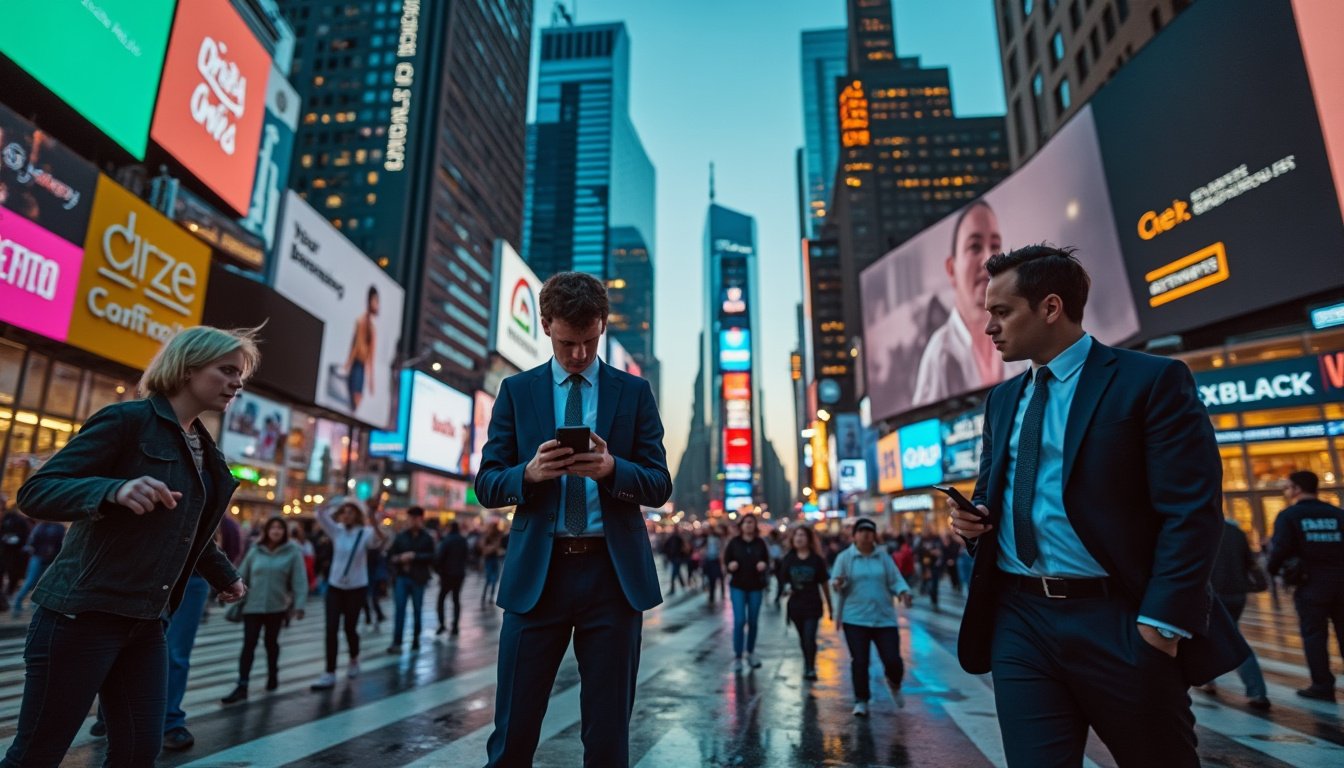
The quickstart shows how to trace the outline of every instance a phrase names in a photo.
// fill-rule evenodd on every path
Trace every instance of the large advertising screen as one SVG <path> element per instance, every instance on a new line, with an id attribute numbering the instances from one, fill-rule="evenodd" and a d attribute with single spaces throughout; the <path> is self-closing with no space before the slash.
<path id="1" fill-rule="evenodd" d="M 273 252 L 275 233 L 288 181 L 301 104 L 299 95 L 280 71 L 273 67 L 269 75 L 264 115 L 253 188 L 247 216 L 239 221 L 243 228 L 262 238 L 267 252 Z"/>
<path id="2" fill-rule="evenodd" d="M 1344 226 L 1290 3 L 1228 0 L 1193 6 L 1124 67 L 1092 102 L 1112 200 L 1144 337 L 1178 333 L 1344 284 Z M 1189 143 L 1172 137 L 1199 137 L 1199 151 L 1190 151 Z M 1093 286 L 1108 285 L 1094 277 Z"/>
<path id="3" fill-rule="evenodd" d="M 1312 83 L 1320 122 L 1333 173 L 1337 197 L 1344 212 L 1344 90 L 1338 86 L 1344 76 L 1344 46 L 1338 45 L 1338 30 L 1344 29 L 1344 5 L 1335 0 L 1292 0 L 1299 34 L 1308 72 Z"/>
<path id="4" fill-rule="evenodd" d="M 898 429 L 902 483 L 906 489 L 932 485 L 943 480 L 942 438 L 939 420 L 934 419 L 918 422 Z"/>
<path id="5" fill-rule="evenodd" d="M 495 244 L 496 271 L 498 275 L 493 322 L 494 349 L 506 360 L 520 370 L 529 370 L 547 362 L 552 356 L 551 345 L 542 328 L 538 301 L 542 283 L 509 243 L 498 239 Z"/>
<path id="6" fill-rule="evenodd" d="M 474 392 L 472 449 L 470 463 L 470 472 L 473 476 L 479 471 L 484 446 L 488 438 L 488 430 L 494 405 L 496 398 L 488 393 L 480 390 Z"/>
<path id="7" fill-rule="evenodd" d="M 442 383 L 427 374 L 416 372 L 413 381 L 406 459 L 413 463 L 456 474 L 467 475 L 469 471 L 473 422 L 473 398 Z"/>
<path id="8" fill-rule="evenodd" d="M 71 344 L 132 367 L 143 369 L 160 347 L 180 329 L 199 324 L 208 287 L 210 248 L 161 215 L 157 210 L 105 176 L 99 176 L 84 248 L 85 253 L 67 337 Z"/>
<path id="9" fill-rule="evenodd" d="M 219 446 L 227 461 L 255 465 L 259 464 L 278 467 L 284 464 L 284 446 L 289 433 L 290 410 L 285 406 L 245 390 L 237 395 L 224 415 L 223 426 Z"/>
<path id="10" fill-rule="evenodd" d="M 750 331 L 740 328 L 731 328 L 720 331 L 719 358 L 719 366 L 721 371 L 730 372 L 750 371 L 751 367 L 751 354 Z"/>
<path id="11" fill-rule="evenodd" d="M 191 172 L 220 196 L 239 215 L 247 214 L 256 169 L 255 158 L 262 127 L 271 65 L 269 55 L 228 0 L 193 0 L 180 5 L 169 46 L 151 132 L 153 140 L 176 157 Z"/>
<path id="12" fill-rule="evenodd" d="M 982 437 L 985 412 L 983 406 L 977 409 L 942 421 L 942 447 L 943 477 L 947 480 L 962 480 L 978 477 L 983 443 Z"/>
<path id="13" fill-rule="evenodd" d="M 144 160 L 152 110 L 163 65 L 175 0 L 43 0 L 39 2 L 6 3 L 0 31 L 0 52 L 7 56 L 139 160 Z"/>
<path id="14" fill-rule="evenodd" d="M 729 428 L 724 430 L 724 464 L 733 464 L 752 465 L 753 461 L 752 433 L 750 429 Z"/>
<path id="15" fill-rule="evenodd" d="M 368 451 L 371 456 L 388 457 L 405 460 L 410 415 L 414 370 L 410 369 L 403 369 L 400 375 L 397 402 L 397 415 L 394 429 L 386 431 L 382 430 L 370 430 L 369 443 Z"/>
<path id="16" fill-rule="evenodd" d="M 989 318 L 983 304 L 989 276 L 983 265 L 994 253 L 1044 241 L 1077 248 L 1077 256 L 1090 274 L 1093 287 L 1086 310 L 1086 327 L 1104 343 L 1116 344 L 1136 336 L 1139 326 L 1125 272 L 1090 109 L 1084 108 L 1028 163 L 973 204 L 949 216 L 880 259 L 861 274 L 867 391 L 874 419 L 883 419 L 957 395 L 989 387 L 1025 369 L 1025 363 L 1005 364 L 983 331 Z"/>
<path id="17" fill-rule="evenodd" d="M 892 432 L 880 438 L 877 443 L 878 459 L 877 463 L 879 491 L 883 493 L 893 493 L 902 490 L 903 486 L 901 471 L 900 442 L 898 433 Z"/>
<path id="18" fill-rule="evenodd" d="M 281 294 L 317 315 L 324 323 L 321 360 L 317 375 L 316 403 L 375 426 L 386 427 L 391 419 L 392 366 L 399 340 L 404 298 L 403 290 L 383 271 L 292 190 L 286 199 L 285 216 L 277 248 L 275 287 Z"/>

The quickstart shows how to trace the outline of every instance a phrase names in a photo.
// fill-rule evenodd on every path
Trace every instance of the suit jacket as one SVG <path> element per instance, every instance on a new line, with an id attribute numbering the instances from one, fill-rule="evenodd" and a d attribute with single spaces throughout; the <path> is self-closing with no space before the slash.
<path id="1" fill-rule="evenodd" d="M 541 443 L 555 438 L 554 387 L 550 362 L 504 380 L 495 403 L 475 487 L 480 504 L 487 507 L 516 506 L 497 601 L 506 610 L 525 614 L 536 605 L 543 591 L 551 557 L 557 516 L 562 504 L 562 483 L 557 479 L 534 484 L 524 482 L 525 468 Z M 643 612 L 663 602 L 641 506 L 657 507 L 665 504 L 672 491 L 663 442 L 663 428 L 649 382 L 601 363 L 598 376 L 598 413 L 594 432 L 605 440 L 616 465 L 613 474 L 598 483 L 604 533 L 608 551 L 624 593 L 632 608 Z"/>
<path id="2" fill-rule="evenodd" d="M 1224 608 L 1208 584 L 1221 537 L 1221 463 L 1209 417 L 1196 393 L 1193 377 L 1183 362 L 1106 346 L 1094 340 L 1067 417 L 1063 454 L 1063 497 L 1066 514 L 1086 549 L 1107 572 L 1123 598 L 1136 613 L 1181 628 L 1194 636 L 1180 643 L 1177 659 L 1189 683 L 1198 685 L 1235 668 L 1251 652 Z M 975 563 L 957 646 L 962 667 L 974 674 L 989 672 L 999 580 L 998 535 L 1007 476 L 1009 442 L 1018 405 L 1028 383 L 1025 373 L 997 385 L 987 397 L 980 472 L 972 500 L 989 508 L 993 530 L 973 541 Z"/>

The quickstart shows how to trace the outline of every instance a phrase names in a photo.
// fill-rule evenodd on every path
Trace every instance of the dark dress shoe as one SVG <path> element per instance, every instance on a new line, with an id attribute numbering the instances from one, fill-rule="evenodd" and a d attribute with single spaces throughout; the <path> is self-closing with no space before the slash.
<path id="1" fill-rule="evenodd" d="M 194 737 L 185 727 L 179 727 L 171 730 L 164 735 L 163 744 L 163 749 L 171 751 L 180 751 L 188 749 L 194 745 Z"/>
<path id="2" fill-rule="evenodd" d="M 1253 709 L 1262 711 L 1271 709 L 1271 704 L 1267 697 L 1261 696 L 1259 697 L 1255 697 L 1248 700 L 1248 706 Z"/>
<path id="3" fill-rule="evenodd" d="M 278 672 L 272 672 L 268 674 L 265 690 L 269 692 L 274 691 L 278 688 Z"/>
<path id="4" fill-rule="evenodd" d="M 240 684 L 236 686 L 234 690 L 226 696 L 221 699 L 221 703 L 227 705 L 233 704 L 245 700 L 248 695 L 248 686 Z"/>
<path id="5" fill-rule="evenodd" d="M 1336 696 L 1333 689 L 1328 689 L 1312 687 L 1308 687 L 1297 691 L 1297 695 L 1304 698 L 1334 703 L 1336 700 Z"/>

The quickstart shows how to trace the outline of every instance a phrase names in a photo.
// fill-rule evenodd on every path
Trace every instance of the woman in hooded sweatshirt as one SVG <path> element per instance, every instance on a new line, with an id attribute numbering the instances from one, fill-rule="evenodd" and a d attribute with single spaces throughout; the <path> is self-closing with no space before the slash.
<path id="1" fill-rule="evenodd" d="M 268 671 L 266 690 L 273 691 L 278 687 L 279 633 L 291 611 L 296 618 L 303 619 L 308 591 L 308 580 L 301 547 L 289 538 L 287 523 L 281 517 L 273 517 L 267 521 L 259 541 L 249 550 L 240 567 L 244 581 L 250 585 L 250 592 L 242 608 L 244 631 L 244 639 L 239 662 L 239 677 L 235 689 L 221 700 L 225 705 L 247 699 L 250 674 L 259 637 L 264 629 Z"/>

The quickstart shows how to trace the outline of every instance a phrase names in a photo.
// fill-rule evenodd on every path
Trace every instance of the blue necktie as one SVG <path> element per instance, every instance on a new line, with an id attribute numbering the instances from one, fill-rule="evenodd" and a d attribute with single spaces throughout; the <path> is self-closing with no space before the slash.
<path id="1" fill-rule="evenodd" d="M 1014 537 L 1018 559 L 1030 569 L 1037 557 L 1038 551 L 1031 511 L 1034 498 L 1041 443 L 1043 421 L 1048 395 L 1048 383 L 1051 377 L 1050 368 L 1041 366 L 1035 376 L 1035 387 L 1027 408 L 1019 433 L 1012 502 L 1013 508 Z"/>
<path id="2" fill-rule="evenodd" d="M 585 478 L 575 475 L 568 475 L 565 479 L 565 526 L 570 535 L 579 536 L 587 529 L 588 516 Z M 568 378 L 569 386 L 565 409 L 565 426 L 583 426 L 582 387 L 587 383 L 581 375 L 573 374 Z"/>

